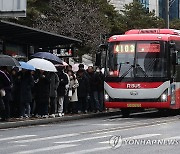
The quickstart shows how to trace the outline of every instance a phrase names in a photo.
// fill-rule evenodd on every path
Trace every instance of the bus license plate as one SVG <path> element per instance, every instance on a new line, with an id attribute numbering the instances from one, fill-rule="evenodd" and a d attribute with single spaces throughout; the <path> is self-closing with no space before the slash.
<path id="1" fill-rule="evenodd" d="M 127 107 L 141 107 L 141 104 L 127 104 Z"/>

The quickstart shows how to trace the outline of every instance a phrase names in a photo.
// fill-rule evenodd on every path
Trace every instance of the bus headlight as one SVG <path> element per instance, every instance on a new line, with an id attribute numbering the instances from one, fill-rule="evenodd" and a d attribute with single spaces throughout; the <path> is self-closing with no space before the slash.
<path id="1" fill-rule="evenodd" d="M 105 91 L 104 96 L 105 103 L 106 102 L 110 101 L 109 100 L 109 96 Z"/>
<path id="2" fill-rule="evenodd" d="M 168 91 L 167 90 L 163 92 L 163 93 L 160 97 L 161 102 L 167 102 L 168 98 Z"/>
<path id="3" fill-rule="evenodd" d="M 161 96 L 161 100 L 162 102 L 166 102 L 167 100 L 167 94 L 163 93 Z"/>

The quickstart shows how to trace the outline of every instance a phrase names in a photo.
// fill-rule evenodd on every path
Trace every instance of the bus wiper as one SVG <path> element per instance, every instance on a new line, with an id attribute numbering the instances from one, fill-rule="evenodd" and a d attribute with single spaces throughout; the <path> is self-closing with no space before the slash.
<path id="1" fill-rule="evenodd" d="M 145 75 L 143 76 L 147 77 L 149 76 L 147 74 L 139 64 L 136 64 L 136 70 L 138 67 L 140 71 L 141 69 L 141 72 Z"/>
<path id="2" fill-rule="evenodd" d="M 119 77 L 120 73 L 122 64 L 129 64 L 129 62 L 121 62 L 119 64 L 118 75 Z"/>
<path id="3" fill-rule="evenodd" d="M 129 73 L 132 68 L 135 68 L 135 65 L 131 65 L 127 71 L 123 73 L 121 77 L 120 76 L 120 80 L 121 80 Z"/>

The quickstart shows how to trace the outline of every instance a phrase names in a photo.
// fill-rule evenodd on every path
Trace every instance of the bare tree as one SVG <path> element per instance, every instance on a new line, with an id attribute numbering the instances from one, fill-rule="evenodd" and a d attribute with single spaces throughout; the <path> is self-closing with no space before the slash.
<path id="1" fill-rule="evenodd" d="M 48 10 L 43 14 L 42 14 L 37 18 L 35 24 L 34 22 L 34 27 L 40 29 L 48 31 L 57 33 L 63 35 L 76 38 L 82 40 L 83 42 L 83 46 L 89 49 L 88 53 L 93 54 L 96 50 L 97 46 L 101 43 L 100 36 L 101 34 L 105 34 L 109 32 L 110 30 L 107 25 L 108 25 L 106 19 L 105 15 L 100 11 L 100 7 L 96 4 L 92 2 L 85 3 L 78 0 L 74 1 L 70 0 L 51 0 L 49 4 L 51 9 L 52 10 Z M 87 54 L 87 51 L 83 51 L 86 52 Z"/>

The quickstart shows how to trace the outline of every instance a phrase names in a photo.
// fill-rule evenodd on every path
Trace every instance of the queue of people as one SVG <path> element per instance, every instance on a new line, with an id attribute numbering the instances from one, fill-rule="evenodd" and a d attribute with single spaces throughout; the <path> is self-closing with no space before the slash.
<path id="1" fill-rule="evenodd" d="M 76 72 L 73 71 L 71 65 L 69 65 L 65 68 L 64 66 L 57 66 L 58 72 L 48 72 L 41 70 L 32 71 L 24 69 L 20 70 L 16 67 L 12 69 L 5 67 L 0 67 L 0 75 L 4 77 L 4 80 L 0 79 L 0 115 L 1 121 L 7 121 L 11 118 L 19 118 L 40 117 L 44 118 L 51 117 L 60 117 L 66 114 L 74 114 L 92 112 L 101 112 L 104 110 L 103 99 L 103 85 L 104 79 L 102 73 L 98 67 L 94 70 L 93 66 L 89 66 L 86 71 L 83 64 L 79 64 L 79 70 Z"/>

